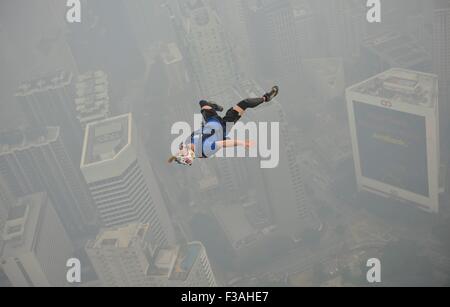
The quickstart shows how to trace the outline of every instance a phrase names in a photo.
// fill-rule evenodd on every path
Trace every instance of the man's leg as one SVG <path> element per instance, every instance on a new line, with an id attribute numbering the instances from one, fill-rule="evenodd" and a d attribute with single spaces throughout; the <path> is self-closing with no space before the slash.
<path id="1" fill-rule="evenodd" d="M 266 101 L 264 97 L 261 98 L 249 98 L 242 101 L 232 108 L 229 109 L 223 119 L 227 123 L 235 123 L 241 118 L 247 108 L 254 108 Z"/>
<path id="2" fill-rule="evenodd" d="M 201 113 L 206 123 L 209 119 L 214 118 L 221 119 L 219 115 L 218 115 L 216 111 L 208 102 L 204 101 L 200 101 Z"/>
<path id="3" fill-rule="evenodd" d="M 254 108 L 258 106 L 262 103 L 266 101 L 264 97 L 262 98 L 249 98 L 244 100 L 240 102 L 235 106 L 231 108 L 227 111 L 225 116 L 223 117 L 225 136 L 228 135 L 235 123 L 239 121 L 247 108 Z"/>

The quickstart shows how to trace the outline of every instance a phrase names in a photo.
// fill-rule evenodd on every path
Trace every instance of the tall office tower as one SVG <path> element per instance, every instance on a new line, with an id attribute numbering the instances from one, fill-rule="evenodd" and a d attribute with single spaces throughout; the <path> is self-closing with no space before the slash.
<path id="1" fill-rule="evenodd" d="M 10 207 L 14 204 L 16 200 L 12 192 L 9 188 L 6 182 L 2 176 L 0 174 L 0 230 L 3 229 L 3 226 L 7 218 Z"/>
<path id="2" fill-rule="evenodd" d="M 102 0 L 92 1 L 82 0 L 82 23 L 67 24 L 68 33 L 67 38 L 79 72 L 101 69 L 107 73 L 111 84 L 111 89 L 114 95 L 121 96 L 128 87 L 128 82 L 141 76 L 145 70 L 146 65 L 139 44 L 138 40 L 144 38 L 141 36 L 137 37 L 133 32 L 132 21 L 126 6 L 131 2 L 137 4 L 136 0 L 131 1 L 117 0 Z"/>
<path id="3" fill-rule="evenodd" d="M 298 0 L 293 2 L 293 9 L 295 22 L 299 39 L 299 45 L 300 57 L 304 58 L 305 57 L 309 58 L 317 56 L 318 40 L 316 33 L 315 16 L 311 6 L 307 0 Z"/>
<path id="4" fill-rule="evenodd" d="M 64 35 L 67 23 L 65 16 L 67 10 L 66 1 L 60 1 L 46 0 L 39 3 L 29 3 L 24 11 L 24 2 L 17 1 L 3 6 L 0 13 L 0 36 L 2 48 L 0 56 L 7 56 L 2 71 L 10 71 L 14 73 L 7 75 L 8 80 L 13 81 L 12 86 L 17 86 L 17 82 L 24 81 L 19 79 L 28 76 L 31 78 L 38 77 L 36 73 L 55 71 L 61 69 L 76 72 L 76 67 L 65 36 Z"/>
<path id="5" fill-rule="evenodd" d="M 151 244 L 152 230 L 148 224 L 132 223 L 121 227 L 106 229 L 99 234 L 96 239 L 88 242 L 86 246 L 86 251 L 97 274 L 103 286 L 135 286 L 139 287 L 154 286 L 215 286 L 216 282 L 204 248 L 201 243 L 189 243 L 184 246 L 179 246 L 158 248 Z"/>
<path id="6" fill-rule="evenodd" d="M 96 212 L 93 206 L 93 202 L 78 166 L 74 165 L 69 156 L 65 146 L 62 141 L 59 128 L 50 127 L 43 129 L 32 128 L 24 130 L 17 130 L 0 135 L 0 173 L 15 196 L 19 197 L 37 192 L 46 191 L 50 198 L 69 235 L 74 236 L 85 233 L 97 225 Z"/>
<path id="7" fill-rule="evenodd" d="M 162 17 L 159 13 L 163 9 L 159 6 L 163 3 L 163 0 L 155 0 L 151 1 L 145 0 L 133 0 L 131 1 L 123 1 L 124 8 L 126 13 L 126 18 L 128 18 L 132 32 L 136 38 L 136 41 L 142 53 L 149 48 L 156 41 L 160 39 L 161 32 L 166 32 L 161 30 L 162 23 L 161 21 Z"/>
<path id="8" fill-rule="evenodd" d="M 249 25 L 251 36 L 251 42 L 253 50 L 253 55 L 258 58 L 259 76 L 266 79 L 268 75 L 272 79 L 278 78 L 282 84 L 287 83 L 295 84 L 300 79 L 301 65 L 299 38 L 293 8 L 289 0 L 263 0 L 254 5 L 249 7 Z M 289 88 L 288 85 L 283 88 Z"/>
<path id="9" fill-rule="evenodd" d="M 362 43 L 361 62 L 361 70 L 367 73 L 367 77 L 383 72 L 393 67 L 419 71 L 424 72 L 432 72 L 432 58 L 428 51 L 409 35 L 396 32 L 388 31 L 368 38 Z"/>
<path id="10" fill-rule="evenodd" d="M 239 74 L 241 75 L 248 76 L 249 71 L 253 68 L 254 62 L 254 57 L 251 56 L 249 32 L 247 18 L 247 6 L 248 4 L 246 0 L 235 0 L 223 1 L 220 0 L 216 1 L 217 11 L 221 19 L 222 23 L 227 35 L 227 37 L 233 46 L 233 51 L 236 56 L 236 60 L 238 64 Z"/>
<path id="11" fill-rule="evenodd" d="M 269 104 L 264 104 L 255 109 L 249 110 L 248 113 L 249 118 L 259 122 L 278 122 L 280 126 L 279 145 L 279 163 L 277 167 L 270 169 L 261 169 L 264 182 L 262 193 L 266 193 L 270 203 L 274 221 L 283 234 L 293 237 L 295 239 L 300 238 L 304 230 L 309 229 L 319 229 L 320 222 L 312 208 L 310 201 L 306 195 L 301 169 L 296 159 L 296 151 L 294 145 L 290 139 L 286 117 L 281 103 L 276 99 Z M 262 90 L 256 83 L 249 83 L 245 88 L 246 96 L 251 97 L 257 97 Z"/>
<path id="12" fill-rule="evenodd" d="M 207 3 L 202 0 L 187 0 L 180 3 L 183 14 L 183 28 L 184 44 L 187 51 L 189 67 L 194 81 L 202 97 L 211 97 L 222 93 L 230 89 L 239 78 L 236 69 L 235 59 L 233 57 L 231 46 L 225 34 L 220 20 L 216 13 Z"/>
<path id="13" fill-rule="evenodd" d="M 52 126 L 61 128 L 61 136 L 74 163 L 78 164 L 81 150 L 82 138 L 82 132 L 79 121 L 77 120 L 74 100 L 75 96 L 75 90 L 73 82 L 73 74 L 65 71 L 61 71 L 27 82 L 21 84 L 16 94 L 19 103 L 26 116 L 31 127 L 43 128 Z"/>
<path id="14" fill-rule="evenodd" d="M 137 224 L 133 223 L 119 228 L 113 228 L 101 231 L 95 239 L 88 242 L 85 249 L 96 273 L 103 286 L 127 287 L 134 286 L 144 286 L 148 285 L 146 276 L 151 264 L 151 257 L 155 252 L 154 247 L 148 242 L 149 228 L 149 224 Z"/>
<path id="15" fill-rule="evenodd" d="M 449 151 L 450 141 L 448 137 L 450 130 L 450 76 L 450 0 L 436 0 L 434 3 L 435 9 L 433 23 L 433 52 L 434 72 L 438 75 L 439 89 L 439 103 L 440 121 L 443 162 L 448 162 L 450 158 L 450 149 Z"/>
<path id="16" fill-rule="evenodd" d="M 190 80 L 188 76 L 185 64 L 185 60 L 181 52 L 176 43 L 168 43 L 163 46 L 161 52 L 161 57 L 164 64 L 164 70 L 166 73 L 168 84 L 168 95 L 178 92 L 183 91 L 189 88 L 189 82 Z"/>
<path id="17" fill-rule="evenodd" d="M 90 123 L 108 118 L 110 114 L 109 84 L 107 74 L 102 71 L 89 71 L 78 76 L 76 86 L 76 96 L 75 101 L 77 117 L 83 129 Z"/>
<path id="18" fill-rule="evenodd" d="M 355 56 L 359 56 L 361 43 L 366 34 L 366 27 L 368 23 L 366 19 L 367 9 L 364 1 L 354 0 L 320 0 L 312 2 L 314 6 L 318 24 L 317 25 L 318 29 L 324 30 L 320 35 L 322 41 L 326 44 L 322 47 L 328 52 L 327 56 L 338 56 L 346 58 Z"/>
<path id="19" fill-rule="evenodd" d="M 13 286 L 24 287 L 46 287 L 53 286 L 57 287 L 68 286 L 66 278 L 66 261 L 73 257 L 73 247 L 59 217 L 54 209 L 51 201 L 45 193 L 37 193 L 19 199 L 17 203 L 11 209 L 3 233 L 5 245 L 0 257 L 0 265 Z"/>
<path id="20" fill-rule="evenodd" d="M 419 208 L 431 212 L 439 212 L 439 169 L 440 165 L 439 152 L 438 83 L 436 76 L 419 72 L 401 69 L 392 69 L 351 87 L 347 89 L 347 102 L 357 182 L 359 189 L 364 190 L 416 204 Z"/>
<path id="21" fill-rule="evenodd" d="M 81 165 L 81 169 L 87 182 L 101 219 L 106 227 L 113 227 L 135 222 L 149 223 L 153 236 L 151 244 L 155 246 L 173 244 L 175 240 L 173 228 L 154 173 L 139 137 L 131 114 L 126 114 L 87 125 L 86 130 Z"/>

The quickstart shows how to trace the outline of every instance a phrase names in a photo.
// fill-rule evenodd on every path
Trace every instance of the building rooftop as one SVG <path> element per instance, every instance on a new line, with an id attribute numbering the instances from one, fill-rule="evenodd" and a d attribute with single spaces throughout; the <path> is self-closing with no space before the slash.
<path id="1" fill-rule="evenodd" d="M 363 44 L 367 48 L 384 60 L 389 63 L 391 67 L 396 67 L 411 68 L 421 64 L 431 64 L 431 55 L 410 36 L 404 34 L 393 32 L 387 32 L 380 35 L 373 37 L 367 39 Z"/>
<path id="2" fill-rule="evenodd" d="M 301 19 L 314 16 L 313 15 L 313 12 L 310 6 L 307 2 L 308 1 L 295 1 L 292 3 L 293 9 L 294 17 L 300 19 Z"/>
<path id="3" fill-rule="evenodd" d="M 24 252 L 34 250 L 35 238 L 39 233 L 39 229 L 41 210 L 48 199 L 45 193 L 37 193 L 19 199 L 9 212 L 8 217 L 3 230 L 2 237 L 5 242 L 2 257 L 13 257 Z"/>
<path id="4" fill-rule="evenodd" d="M 24 82 L 18 88 L 16 92 L 16 97 L 32 95 L 33 93 L 46 91 L 50 89 L 54 89 L 64 87 L 71 84 L 73 77 L 72 73 L 61 70 L 54 73 L 48 74 L 39 78 Z"/>
<path id="5" fill-rule="evenodd" d="M 108 118 L 110 114 L 109 85 L 107 74 L 102 71 L 90 71 L 78 76 L 76 87 L 76 95 L 75 102 L 78 119 L 83 126 L 87 124 Z"/>
<path id="6" fill-rule="evenodd" d="M 193 242 L 188 244 L 181 247 L 178 253 L 178 255 L 170 274 L 169 280 L 178 280 L 182 281 L 186 280 L 190 273 L 197 259 L 200 255 L 204 247 L 201 243 Z"/>
<path id="7" fill-rule="evenodd" d="M 88 248 L 98 249 L 105 248 L 112 248 L 116 249 L 127 248 L 136 240 L 145 240 L 148 233 L 149 225 L 147 224 L 132 223 L 125 226 L 120 227 L 116 228 L 103 230 L 98 235 L 95 240 L 88 242 Z"/>
<path id="8" fill-rule="evenodd" d="M 437 102 L 438 83 L 436 75 L 423 73 L 399 68 L 393 68 L 358 84 L 349 88 L 347 92 L 352 92 L 371 96 L 388 100 L 388 101 L 408 104 L 430 108 L 434 107 Z"/>
<path id="9" fill-rule="evenodd" d="M 176 43 L 168 43 L 161 54 L 163 61 L 166 65 L 168 65 L 182 61 L 183 57 Z"/>
<path id="10" fill-rule="evenodd" d="M 166 276 L 169 280 L 180 281 L 185 281 L 189 275 L 193 267 L 204 248 L 202 244 L 198 242 L 192 242 L 182 246 L 160 248 L 154 258 L 153 263 L 150 267 L 149 275 L 154 276 Z"/>
<path id="11" fill-rule="evenodd" d="M 212 209 L 215 216 L 225 233 L 233 248 L 238 249 L 245 245 L 250 243 L 258 239 L 259 235 L 258 229 L 254 228 L 251 224 L 246 214 L 246 209 L 242 205 L 238 204 L 225 206 L 221 205 L 212 206 L 214 207 Z"/>
<path id="12" fill-rule="evenodd" d="M 15 151 L 25 150 L 35 146 L 41 146 L 49 143 L 56 140 L 59 135 L 59 127 L 49 127 L 45 128 L 34 128 L 18 129 L 2 132 L 0 134 L 0 155 L 5 154 L 11 153 Z"/>
<path id="13" fill-rule="evenodd" d="M 82 158 L 82 167 L 91 164 L 113 159 L 117 156 L 118 153 L 130 144 L 131 140 L 131 121 L 132 119 L 131 114 L 126 114 L 120 116 L 92 123 L 87 125 L 86 130 Z"/>

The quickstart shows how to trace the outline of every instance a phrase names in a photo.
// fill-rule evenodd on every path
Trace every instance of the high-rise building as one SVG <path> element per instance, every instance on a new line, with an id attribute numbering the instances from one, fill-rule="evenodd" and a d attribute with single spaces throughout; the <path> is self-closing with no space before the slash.
<path id="1" fill-rule="evenodd" d="M 0 230 L 3 229 L 4 222 L 6 221 L 10 207 L 14 204 L 16 200 L 12 192 L 9 188 L 6 182 L 2 176 L 0 174 Z"/>
<path id="2" fill-rule="evenodd" d="M 248 117 L 259 122 L 278 122 L 280 126 L 279 145 L 279 162 L 278 166 L 274 168 L 261 170 L 264 183 L 262 193 L 266 193 L 267 197 L 269 201 L 274 223 L 278 226 L 282 233 L 295 239 L 301 238 L 303 231 L 309 229 L 319 230 L 320 226 L 320 222 L 312 208 L 310 201 L 306 194 L 302 173 L 298 162 L 294 143 L 290 139 L 286 117 L 282 105 L 278 99 L 276 99 L 269 104 L 264 104 L 255 109 L 248 110 Z M 245 88 L 245 96 L 252 97 L 256 97 L 263 91 L 256 83 L 249 83 Z"/>
<path id="3" fill-rule="evenodd" d="M 144 38 L 140 33 L 134 33 L 132 28 L 139 29 L 144 36 L 147 29 L 140 29 L 142 18 L 133 16 L 133 14 L 128 8 L 134 5 L 140 5 L 144 1 L 102 0 L 92 1 L 82 0 L 82 23 L 67 24 L 67 32 L 66 36 L 78 69 L 81 72 L 100 69 L 108 74 L 113 94 L 121 97 L 128 86 L 128 81 L 142 76 L 146 67 L 140 44 Z M 151 7 L 154 1 L 150 1 L 144 9 Z M 144 15 L 148 12 L 140 12 Z M 152 21 L 148 17 L 146 21 Z"/>
<path id="4" fill-rule="evenodd" d="M 46 287 L 53 286 L 58 287 L 67 286 L 66 274 L 65 269 L 67 260 L 73 257 L 73 246 L 50 200 L 45 193 L 37 193 L 19 199 L 9 212 L 8 219 L 2 233 L 5 245 L 0 256 L 0 265 L 13 286 L 20 287 Z"/>
<path id="5" fill-rule="evenodd" d="M 132 223 L 121 227 L 106 229 L 99 234 L 96 239 L 88 242 L 86 246 L 86 251 L 97 274 L 103 286 L 135 286 L 139 287 L 154 286 L 216 286 L 216 281 L 203 245 L 197 242 L 189 243 L 183 246 L 178 246 L 158 248 L 151 244 L 152 230 L 148 224 Z"/>
<path id="6" fill-rule="evenodd" d="M 338 56 L 347 58 L 354 56 L 359 56 L 361 43 L 366 34 L 366 27 L 368 23 L 366 19 L 367 9 L 364 1 L 354 0 L 320 0 L 316 1 L 312 1 L 317 18 L 317 26 L 322 32 L 320 33 L 321 41 L 327 44 L 323 46 L 324 50 L 328 52 L 327 56 Z"/>
<path id="7" fill-rule="evenodd" d="M 216 0 L 217 11 L 221 19 L 221 21 L 226 32 L 228 40 L 232 43 L 233 48 L 233 52 L 236 57 L 239 74 L 246 76 L 248 76 L 249 71 L 253 68 L 254 63 L 253 58 L 255 57 L 251 56 L 249 31 L 247 20 L 247 9 L 248 1 L 244 0 L 232 0 L 226 1 Z"/>
<path id="8" fill-rule="evenodd" d="M 237 81 L 239 77 L 236 71 L 236 63 L 233 57 L 231 46 L 225 34 L 220 20 L 216 12 L 210 7 L 209 3 L 202 0 L 188 0 L 181 2 L 181 10 L 183 13 L 183 26 L 182 28 L 185 48 L 187 52 L 189 67 L 192 77 L 198 88 L 200 95 L 204 97 L 209 97 L 217 95 L 230 89 Z"/>
<path id="9" fill-rule="evenodd" d="M 108 78 L 105 72 L 101 71 L 89 71 L 78 76 L 76 85 L 76 96 L 75 101 L 77 117 L 83 129 L 90 123 L 108 118 L 110 114 L 109 85 Z"/>
<path id="10" fill-rule="evenodd" d="M 82 138 L 82 132 L 79 121 L 77 120 L 74 100 L 75 98 L 75 89 L 73 79 L 73 74 L 65 71 L 60 71 L 31 81 L 22 83 L 19 87 L 16 93 L 16 98 L 28 120 L 29 125 L 32 127 L 44 128 L 49 127 L 60 127 L 61 137 L 66 144 L 66 147 L 74 163 L 78 164 L 81 150 Z"/>
<path id="11" fill-rule="evenodd" d="M 394 68 L 353 86 L 347 89 L 347 102 L 357 182 L 359 189 L 376 193 L 391 198 L 403 200 L 415 204 L 421 209 L 431 212 L 438 212 L 440 186 L 439 179 L 440 157 L 439 148 L 438 87 L 436 75 L 427 74 L 419 72 Z"/>
<path id="12" fill-rule="evenodd" d="M 73 163 L 61 138 L 60 129 L 55 126 L 42 129 L 35 128 L 11 131 L 0 135 L 0 174 L 15 197 L 19 197 L 43 191 L 47 192 L 62 222 L 70 236 L 84 233 L 97 225 L 96 213 L 91 196 L 78 166 Z"/>
<path id="13" fill-rule="evenodd" d="M 450 150 L 447 149 L 450 144 L 448 137 L 450 129 L 450 45 L 450 0 L 435 0 L 434 3 L 433 34 L 433 53 L 434 73 L 438 74 L 439 92 L 439 103 L 440 121 L 443 162 L 447 162 L 449 159 Z"/>
<path id="14" fill-rule="evenodd" d="M 295 22 L 299 39 L 299 48 L 300 54 L 298 55 L 302 58 L 306 57 L 309 58 L 317 56 L 318 38 L 316 34 L 315 27 L 315 16 L 313 11 L 307 0 L 301 0 L 293 2 L 293 10 Z"/>
<path id="15" fill-rule="evenodd" d="M 425 72 L 431 72 L 432 68 L 432 58 L 428 51 L 410 36 L 399 32 L 388 31 L 365 39 L 362 45 L 362 56 L 363 60 L 361 62 L 364 66 L 360 68 L 371 76 L 375 75 L 394 67 Z"/>
<path id="16" fill-rule="evenodd" d="M 89 124 L 86 129 L 81 165 L 81 169 L 90 190 L 103 224 L 107 227 L 119 226 L 134 222 L 148 223 L 152 230 L 153 239 L 151 243 L 156 246 L 174 243 L 174 233 L 167 209 L 159 188 L 158 184 L 142 143 L 138 135 L 136 127 L 131 114 L 126 114 Z"/>
<path id="17" fill-rule="evenodd" d="M 301 69 L 301 56 L 298 32 L 293 8 L 289 0 L 263 0 L 249 7 L 249 27 L 251 35 L 251 44 L 253 49 L 253 53 L 258 59 L 257 66 L 260 68 L 258 73 L 262 76 L 276 76 L 282 83 L 291 82 L 295 83 L 299 80 Z"/>

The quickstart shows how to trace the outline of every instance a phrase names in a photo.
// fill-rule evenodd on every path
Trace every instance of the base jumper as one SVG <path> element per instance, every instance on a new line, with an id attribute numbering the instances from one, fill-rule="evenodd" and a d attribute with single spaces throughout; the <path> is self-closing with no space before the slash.
<path id="1" fill-rule="evenodd" d="M 242 146 L 248 148 L 252 146 L 254 142 L 247 140 L 232 140 L 227 137 L 235 123 L 239 121 L 247 108 L 255 108 L 261 104 L 266 102 L 270 102 L 273 98 L 277 96 L 279 92 L 278 86 L 274 86 L 271 90 L 259 98 L 249 98 L 242 101 L 227 111 L 223 118 L 217 113 L 223 111 L 223 107 L 213 102 L 203 100 L 199 102 L 204 122 L 201 129 L 194 131 L 187 140 L 179 145 L 179 150 L 176 156 L 172 156 L 168 161 L 169 163 L 176 162 L 181 165 L 192 166 L 194 159 L 199 159 L 212 157 L 216 152 L 223 148 Z"/>

